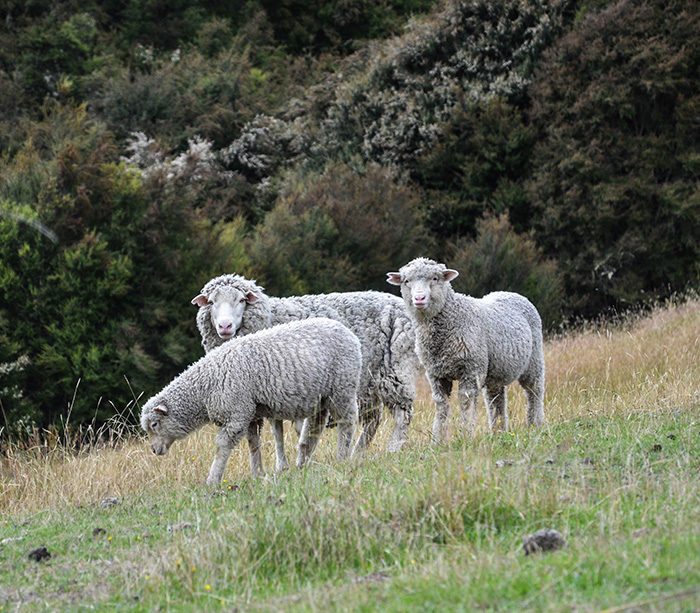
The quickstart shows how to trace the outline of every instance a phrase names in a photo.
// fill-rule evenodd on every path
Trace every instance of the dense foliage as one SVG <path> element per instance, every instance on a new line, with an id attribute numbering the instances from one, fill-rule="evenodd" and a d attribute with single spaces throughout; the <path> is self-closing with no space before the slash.
<path id="1" fill-rule="evenodd" d="M 29 131 L 26 144 L 5 168 L 2 177 L 6 195 L 22 187 L 33 190 L 34 208 L 4 198 L 0 229 L 0 292 L 2 296 L 3 351 L 9 346 L 12 354 L 1 358 L 23 361 L 23 368 L 12 370 L 11 392 L 2 396 L 5 416 L 54 420 L 73 399 L 68 392 L 81 383 L 72 409 L 79 420 L 95 416 L 99 422 L 115 412 L 110 403 L 130 392 L 126 379 L 139 392 L 158 378 L 172 376 L 195 351 L 197 344 L 186 323 L 192 313 L 182 297 L 197 292 L 199 276 L 207 274 L 217 251 L 209 248 L 213 236 L 209 225 L 196 214 L 190 198 L 158 176 L 147 181 L 115 159 L 113 139 L 88 117 L 83 107 L 73 110 L 47 105 L 45 121 L 52 127 L 43 134 Z"/>
<path id="2" fill-rule="evenodd" d="M 528 188 L 534 211 L 536 239 L 545 251 L 558 259 L 565 272 L 571 307 L 591 314 L 609 305 L 634 304 L 647 294 L 685 286 L 686 281 L 697 281 L 700 270 L 700 193 L 699 189 L 700 97 L 700 10 L 690 4 L 653 0 L 645 3 L 625 0 L 590 16 L 552 48 L 533 83 L 531 116 L 541 135 L 534 150 Z"/>
<path id="3" fill-rule="evenodd" d="M 256 277 L 272 295 L 385 287 L 383 274 L 417 255 L 432 255 L 461 270 L 457 289 L 477 295 L 496 289 L 520 290 L 536 303 L 550 329 L 565 316 L 589 316 L 699 285 L 698 106 L 700 11 L 690 0 L 551 1 L 539 0 L 416 0 L 216 3 L 205 0 L 9 1 L 0 7 L 0 401 L 6 429 L 55 422 L 71 403 L 73 419 L 102 421 L 142 391 L 149 394 L 200 354 L 190 299 L 212 275 L 233 271 Z"/>

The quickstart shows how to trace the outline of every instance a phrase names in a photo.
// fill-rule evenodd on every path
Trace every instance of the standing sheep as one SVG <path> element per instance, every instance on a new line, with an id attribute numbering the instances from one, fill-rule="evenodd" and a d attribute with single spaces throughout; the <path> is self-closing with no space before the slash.
<path id="1" fill-rule="evenodd" d="M 196 318 L 205 351 L 209 351 L 234 336 L 241 336 L 282 323 L 319 316 L 331 318 L 346 325 L 360 340 L 363 364 L 358 394 L 359 417 L 363 427 L 355 449 L 360 452 L 372 442 L 381 418 L 381 405 L 386 406 L 394 417 L 395 425 L 388 448 L 390 452 L 400 449 L 407 438 L 407 432 L 412 416 L 416 377 L 421 367 L 414 350 L 415 340 L 413 327 L 401 299 L 388 293 L 372 291 L 310 295 L 281 298 L 270 297 L 253 281 L 238 275 L 228 274 L 211 279 L 191 302 L 200 307 Z M 278 470 L 286 464 L 281 423 L 273 424 L 276 442 Z"/>
<path id="2" fill-rule="evenodd" d="M 349 456 L 357 415 L 356 397 L 362 361 L 360 343 L 353 333 L 340 323 L 326 318 L 314 318 L 290 323 L 235 340 L 213 350 L 189 367 L 142 407 L 141 427 L 151 435 L 151 449 L 158 455 L 164 455 L 174 441 L 183 438 L 209 421 L 221 427 L 216 437 L 218 449 L 207 480 L 208 484 L 220 483 L 230 452 L 244 436 L 248 436 L 251 449 L 251 467 L 255 476 L 262 468 L 253 462 L 259 449 L 259 428 L 263 418 L 292 420 L 307 419 L 300 439 L 297 466 L 303 466 L 312 455 L 330 412 L 338 424 L 338 459 Z"/>
<path id="3" fill-rule="evenodd" d="M 454 380 L 460 382 L 458 395 L 461 411 L 461 423 L 471 435 L 475 427 L 478 391 L 483 388 L 491 429 L 507 429 L 506 386 L 517 379 L 524 390 L 527 400 L 527 423 L 538 427 L 543 421 L 543 403 L 545 370 L 541 319 L 534 305 L 522 295 L 509 292 L 492 292 L 479 300 L 453 291 L 450 283 L 459 273 L 427 258 L 416 258 L 397 271 L 388 273 L 388 283 L 399 285 L 410 316 L 416 325 L 416 350 L 427 372 L 437 410 L 433 426 L 433 440 L 438 442 L 444 439 L 449 407 L 448 400 Z"/>

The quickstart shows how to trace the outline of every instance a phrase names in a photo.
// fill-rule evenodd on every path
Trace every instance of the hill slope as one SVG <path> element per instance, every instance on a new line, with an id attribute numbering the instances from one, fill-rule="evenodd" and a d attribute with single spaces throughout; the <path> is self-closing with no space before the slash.
<path id="1" fill-rule="evenodd" d="M 423 389 L 407 449 L 390 456 L 383 452 L 390 424 L 381 427 L 380 438 L 366 456 L 341 465 L 332 461 L 335 432 L 325 433 L 313 466 L 253 481 L 248 477 L 247 452 L 243 444 L 231 456 L 223 489 L 215 492 L 201 485 L 213 453 L 213 428 L 208 428 L 174 446 L 164 459 L 151 455 L 143 440 L 72 455 L 58 443 L 51 449 L 10 449 L 1 461 L 0 606 L 38 610 L 85 606 L 217 610 L 239 607 L 255 610 L 443 610 L 447 609 L 596 610 L 646 603 L 650 610 L 691 611 L 700 605 L 699 537 L 697 453 L 700 365 L 700 303 L 694 299 L 613 328 L 598 327 L 547 342 L 546 426 L 536 431 L 524 428 L 524 397 L 511 388 L 512 432 L 490 436 L 483 415 L 474 441 L 460 439 L 455 415 L 449 443 L 435 449 L 427 444 L 433 409 Z M 560 530 L 569 543 L 563 551 L 523 557 L 521 537 L 545 526 Z M 44 544 L 53 557 L 40 563 L 27 559 L 28 551 Z M 272 466 L 272 441 L 266 432 L 265 465 Z"/>

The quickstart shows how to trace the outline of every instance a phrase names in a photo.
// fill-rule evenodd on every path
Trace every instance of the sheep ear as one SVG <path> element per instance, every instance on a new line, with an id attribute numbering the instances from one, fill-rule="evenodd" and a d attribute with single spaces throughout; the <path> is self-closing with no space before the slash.
<path id="1" fill-rule="evenodd" d="M 191 300 L 191 304 L 196 305 L 200 307 L 206 306 L 209 302 L 209 301 L 205 295 L 201 294 L 200 294 Z"/>
<path id="2" fill-rule="evenodd" d="M 261 298 L 251 291 L 249 291 L 246 295 L 246 299 L 248 304 L 253 304 L 260 300 L 260 299 Z"/>
<path id="3" fill-rule="evenodd" d="M 449 282 L 456 278 L 459 274 L 460 273 L 456 270 L 452 269 L 447 269 L 442 273 L 443 279 L 447 282 Z"/>
<path id="4" fill-rule="evenodd" d="M 402 281 L 402 277 L 401 273 L 397 272 L 389 272 L 388 274 L 387 272 L 387 277 L 386 281 L 390 284 L 395 285 L 401 285 Z"/>
<path id="5" fill-rule="evenodd" d="M 153 409 L 154 413 L 156 413 L 162 415 L 167 415 L 168 413 L 168 408 L 163 405 L 158 405 Z"/>

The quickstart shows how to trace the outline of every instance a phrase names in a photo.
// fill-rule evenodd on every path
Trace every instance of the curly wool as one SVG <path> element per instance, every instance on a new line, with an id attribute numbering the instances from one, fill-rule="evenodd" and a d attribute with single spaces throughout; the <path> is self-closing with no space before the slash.
<path id="1" fill-rule="evenodd" d="M 381 404 L 390 410 L 396 422 L 389 446 L 390 452 L 399 449 L 406 440 L 408 426 L 412 417 L 415 383 L 420 367 L 414 348 L 415 342 L 414 326 L 408 317 L 401 299 L 388 293 L 371 291 L 322 294 L 278 298 L 266 296 L 262 287 L 240 275 L 228 274 L 211 279 L 202 289 L 202 295 L 213 298 L 219 289 L 234 288 L 245 294 L 251 291 L 259 298 L 257 302 L 247 305 L 236 336 L 242 336 L 286 322 L 319 316 L 331 318 L 346 325 L 360 340 L 363 364 L 358 394 L 358 406 L 363 429 L 356 449 L 363 449 L 371 442 L 381 417 Z M 211 304 L 198 308 L 197 323 L 205 352 L 226 342 L 217 333 L 211 318 Z"/>
<path id="2" fill-rule="evenodd" d="M 401 291 L 409 315 L 416 325 L 416 348 L 419 358 L 426 369 L 438 410 L 432 433 L 436 440 L 443 439 L 446 418 L 449 412 L 447 401 L 454 381 L 459 381 L 463 425 L 471 432 L 475 425 L 478 390 L 483 388 L 492 428 L 507 428 L 505 386 L 516 380 L 524 387 L 528 404 L 528 424 L 539 425 L 543 420 L 543 402 L 545 369 L 541 319 L 534 305 L 522 295 L 510 292 L 493 292 L 479 299 L 454 292 L 449 280 L 459 273 L 447 269 L 445 265 L 427 258 L 417 258 L 388 276 L 400 275 Z M 419 293 L 429 294 L 427 306 L 420 308 L 415 305 L 412 292 L 418 287 L 427 288 Z"/>
<path id="3" fill-rule="evenodd" d="M 141 422 L 143 429 L 165 442 L 165 450 L 175 440 L 183 438 L 209 421 L 222 427 L 216 443 L 229 451 L 249 432 L 251 424 L 264 418 L 294 420 L 317 416 L 319 407 L 329 411 L 350 436 L 346 443 L 348 447 L 357 416 L 356 396 L 362 361 L 359 341 L 351 331 L 338 322 L 324 318 L 314 318 L 290 323 L 233 340 L 211 351 L 188 368 L 142 407 Z M 212 465 L 209 482 L 216 482 L 224 468 L 220 461 L 215 471 Z M 342 440 L 339 434 L 339 454 Z"/>

